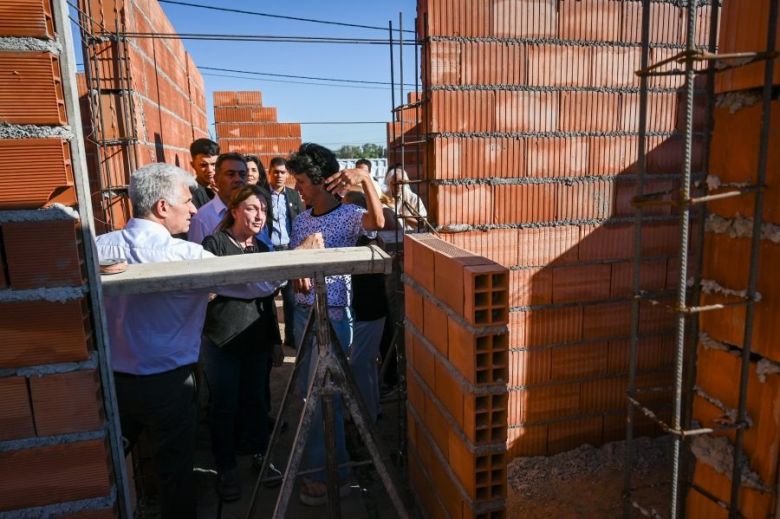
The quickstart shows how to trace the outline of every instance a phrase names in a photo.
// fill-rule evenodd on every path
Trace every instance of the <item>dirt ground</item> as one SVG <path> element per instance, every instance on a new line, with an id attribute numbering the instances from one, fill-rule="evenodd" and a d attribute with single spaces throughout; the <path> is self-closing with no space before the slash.
<path id="1" fill-rule="evenodd" d="M 605 519 L 622 517 L 623 510 L 621 497 L 624 486 L 624 476 L 625 442 L 614 442 L 598 448 L 587 445 L 550 457 L 537 457 L 517 458 L 508 465 L 507 518 Z M 654 439 L 642 438 L 636 440 L 636 462 L 633 474 L 633 486 L 644 489 L 636 491 L 634 497 L 644 508 L 657 510 L 662 517 L 666 517 L 669 498 L 669 486 L 664 483 L 669 481 L 671 474 L 671 440 L 667 437 Z"/>

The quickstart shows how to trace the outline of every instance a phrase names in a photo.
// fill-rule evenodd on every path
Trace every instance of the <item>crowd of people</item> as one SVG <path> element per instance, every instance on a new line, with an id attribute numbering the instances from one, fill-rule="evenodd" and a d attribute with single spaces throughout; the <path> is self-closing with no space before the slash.
<path id="1" fill-rule="evenodd" d="M 314 299 L 311 280 L 305 278 L 216 287 L 206 290 L 106 297 L 105 306 L 122 432 L 129 452 L 145 429 L 149 432 L 163 517 L 195 517 L 196 495 L 193 476 L 199 385 L 205 385 L 209 391 L 208 419 L 212 451 L 217 471 L 217 491 L 223 501 L 241 498 L 241 481 L 237 474 L 237 455 L 252 455 L 252 466 L 261 469 L 272 428 L 270 385 L 273 366 L 282 364 L 282 345 L 294 348 L 304 368 L 298 383 L 303 396 L 314 366 L 313 339 L 303 343 L 303 334 Z M 408 176 L 400 167 L 389 171 L 384 191 L 370 175 L 370 161 L 359 161 L 354 169 L 341 170 L 334 154 L 323 146 L 307 143 L 289 157 L 274 157 L 266 168 L 256 156 L 220 152 L 218 145 L 209 139 L 197 139 L 190 147 L 194 176 L 176 166 L 159 162 L 142 167 L 130 176 L 129 192 L 134 214 L 123 229 L 96 237 L 99 259 L 122 259 L 131 264 L 203 259 L 218 256 L 267 253 L 297 248 L 358 246 L 375 242 L 378 230 L 415 228 L 426 210 L 409 187 Z M 338 343 L 349 359 L 366 410 L 374 421 L 380 416 L 378 358 L 388 310 L 382 274 L 361 276 L 337 275 L 325 277 L 329 317 Z M 304 469 L 325 466 L 325 450 L 320 409 L 314 419 L 304 454 Z M 328 502 L 325 472 L 310 472 L 301 480 L 299 500 L 313 507 Z M 347 461 L 342 410 L 335 402 L 336 448 L 339 465 Z M 350 470 L 343 467 L 339 470 L 341 494 L 349 493 Z M 282 298 L 284 327 L 278 323 L 274 298 Z M 268 471 L 280 475 L 272 463 Z"/>

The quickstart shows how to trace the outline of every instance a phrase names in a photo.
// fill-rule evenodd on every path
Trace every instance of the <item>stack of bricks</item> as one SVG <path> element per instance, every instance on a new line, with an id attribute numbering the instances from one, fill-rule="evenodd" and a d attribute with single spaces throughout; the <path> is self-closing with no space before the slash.
<path id="1" fill-rule="evenodd" d="M 506 476 L 507 394 L 506 390 L 507 368 L 508 270 L 496 263 L 453 246 L 430 234 L 405 235 L 404 242 L 405 300 L 406 313 L 405 338 L 407 358 L 409 465 L 410 484 L 427 517 L 475 518 L 500 518 L 505 516 Z"/>
<path id="2" fill-rule="evenodd" d="M 214 95 L 214 103 L 216 132 L 221 151 L 257 155 L 267 170 L 270 159 L 276 156 L 286 156 L 298 149 L 301 143 L 301 125 L 297 123 L 285 123 L 277 121 L 277 108 L 262 106 L 262 97 L 260 91 L 216 91 Z"/>
<path id="3" fill-rule="evenodd" d="M 94 334 L 85 261 L 86 254 L 79 215 L 71 206 L 79 202 L 75 187 L 84 174 L 76 160 L 79 144 L 68 129 L 79 126 L 72 109 L 77 95 L 69 90 L 76 77 L 64 77 L 67 52 L 72 60 L 72 47 L 64 37 L 71 29 L 63 3 L 46 0 L 4 0 L 0 28 L 0 118 L 4 123 L 0 129 L 0 346 L 0 515 L 12 517 L 113 517 L 117 492 L 109 454 L 109 441 Z"/>
<path id="4" fill-rule="evenodd" d="M 398 107 L 395 116 L 395 121 L 387 124 L 387 153 L 388 167 L 403 163 L 404 168 L 412 179 L 420 179 L 420 173 L 424 170 L 424 148 L 416 143 L 423 138 L 422 125 L 423 115 L 421 106 L 414 106 L 420 101 L 420 93 L 410 92 L 407 96 L 406 104 Z M 403 138 L 404 144 L 404 155 L 401 154 L 401 144 Z"/>
<path id="5" fill-rule="evenodd" d="M 632 298 L 634 214 L 632 203 L 638 179 L 639 90 L 641 3 L 637 1 L 595 0 L 421 0 L 418 4 L 419 34 L 428 36 L 423 49 L 422 70 L 426 102 L 424 127 L 429 130 L 426 160 L 431 193 L 429 215 L 446 240 L 510 268 L 510 321 L 508 446 L 511 455 L 548 455 L 587 443 L 595 444 L 624 438 Z M 683 140 L 678 115 L 682 113 L 681 76 L 650 78 L 646 192 L 673 192 L 683 165 Z M 641 288 L 662 301 L 672 300 L 677 281 L 679 240 L 678 217 L 669 204 L 647 207 L 642 232 Z M 663 387 L 671 384 L 673 314 L 644 301 L 639 311 L 639 387 Z M 651 64 L 681 51 L 685 40 L 684 10 L 664 0 L 651 3 Z M 709 8 L 700 8 L 696 42 L 706 43 Z M 693 171 L 701 173 L 701 140 L 694 142 Z M 654 424 L 639 416 L 638 434 L 654 433 Z M 658 392 L 646 404 L 669 400 L 668 393 Z"/>
<path id="6" fill-rule="evenodd" d="M 776 272 L 780 257 L 780 150 L 771 144 L 780 140 L 780 100 L 771 101 L 769 147 L 762 219 L 763 232 L 759 247 L 757 290 L 761 297 L 755 308 L 747 389 L 747 413 L 749 427 L 744 434 L 744 451 L 749 469 L 754 473 L 753 484 L 744 479 L 740 492 L 740 515 L 748 518 L 771 517 L 776 509 L 780 439 L 778 412 L 780 405 L 780 324 L 777 317 L 780 312 L 780 284 Z M 716 82 L 717 95 L 710 158 L 711 185 L 717 193 L 756 183 L 762 115 L 762 90 L 764 82 L 764 66 L 762 62 L 720 73 Z M 701 314 L 696 387 L 693 417 L 706 427 L 716 427 L 735 413 L 739 397 L 741 357 L 746 323 L 745 307 L 740 305 Z M 751 251 L 751 233 L 755 210 L 755 193 L 749 192 L 741 196 L 710 202 L 704 242 L 704 270 L 705 288 L 701 304 L 734 303 L 739 301 L 738 293 L 747 288 Z M 723 4 L 719 41 L 720 52 L 753 52 L 766 50 L 769 1 L 742 2 L 727 0 Z M 730 502 L 731 470 L 694 450 L 697 457 L 693 480 L 694 484 L 726 503 Z M 728 517 L 727 511 L 693 489 L 688 494 L 688 517 Z M 731 430 L 719 434 L 720 451 L 730 459 L 736 434 Z M 780 67 L 775 63 L 774 88 L 780 85 Z M 741 30 L 748 19 L 753 21 L 750 31 Z"/>
<path id="7" fill-rule="evenodd" d="M 85 134 L 92 137 L 86 140 L 94 206 L 98 224 L 102 219 L 120 228 L 129 214 L 129 205 L 126 194 L 109 189 L 128 185 L 131 164 L 138 167 L 155 162 L 166 162 L 186 168 L 190 162 L 189 145 L 195 139 L 208 136 L 205 91 L 202 75 L 180 39 L 129 38 L 126 43 L 99 40 L 91 43 L 88 48 L 90 59 L 98 62 L 90 87 L 96 92 L 91 100 L 87 97 L 89 89 L 84 79 L 80 81 Z M 91 16 L 90 30 L 96 34 L 107 32 L 176 33 L 174 28 L 157 1 L 127 0 L 82 0 L 81 5 L 88 8 Z M 91 136 L 93 117 L 102 119 L 102 131 Z M 95 141 L 104 141 L 99 153 Z M 100 113 L 92 114 L 91 107 L 100 108 Z"/>

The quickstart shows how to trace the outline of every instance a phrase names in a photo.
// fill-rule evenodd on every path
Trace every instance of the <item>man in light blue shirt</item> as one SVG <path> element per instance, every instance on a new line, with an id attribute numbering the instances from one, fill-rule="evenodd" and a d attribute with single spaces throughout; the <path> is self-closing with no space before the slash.
<path id="1" fill-rule="evenodd" d="M 275 157 L 270 161 L 268 174 L 271 191 L 272 211 L 273 217 L 271 235 L 274 250 L 289 250 L 290 235 L 293 221 L 305 208 L 300 196 L 297 191 L 286 186 L 289 175 L 286 168 L 286 160 L 281 157 Z M 292 283 L 288 283 L 281 291 L 282 295 L 285 327 L 284 332 L 284 342 L 292 347 L 297 347 L 296 337 L 294 335 L 293 326 L 295 299 Z"/>
<path id="2" fill-rule="evenodd" d="M 122 431 L 130 449 L 144 429 L 150 429 L 160 492 L 161 517 L 194 517 L 196 512 L 194 480 L 192 474 L 196 427 L 196 388 L 192 368 L 198 359 L 202 330 L 208 299 L 208 290 L 104 297 L 104 302 Z M 215 257 L 200 245 L 174 238 L 172 234 L 186 233 L 196 212 L 190 190 L 195 182 L 189 173 L 173 165 L 157 163 L 142 167 L 131 176 L 129 190 L 134 216 L 123 229 L 95 238 L 100 259 L 121 258 L 131 264 L 191 260 Z M 250 298 L 267 296 L 280 287 L 279 283 L 270 282 L 223 287 L 215 290 L 221 294 Z"/>

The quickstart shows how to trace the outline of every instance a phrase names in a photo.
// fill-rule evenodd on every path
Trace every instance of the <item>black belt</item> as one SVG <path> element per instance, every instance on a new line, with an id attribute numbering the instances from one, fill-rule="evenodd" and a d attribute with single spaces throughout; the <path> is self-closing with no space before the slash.
<path id="1" fill-rule="evenodd" d="M 274 251 L 283 251 L 290 250 L 290 248 L 289 244 L 285 244 L 287 245 L 274 245 Z"/>
<path id="2" fill-rule="evenodd" d="M 114 378 L 146 378 L 166 375 L 174 373 L 181 371 L 186 370 L 192 371 L 196 365 L 193 364 L 188 365 L 180 366 L 171 370 L 163 372 L 148 374 L 134 374 L 116 371 L 114 371 Z"/>

